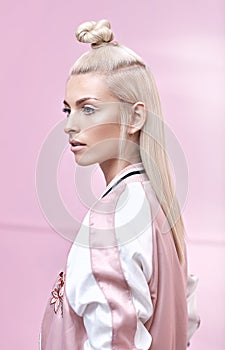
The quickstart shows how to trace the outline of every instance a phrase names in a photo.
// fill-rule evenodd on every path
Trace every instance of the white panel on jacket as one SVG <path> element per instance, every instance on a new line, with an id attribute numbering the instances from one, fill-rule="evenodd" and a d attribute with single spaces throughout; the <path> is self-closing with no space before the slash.
<path id="1" fill-rule="evenodd" d="M 79 232 L 79 244 L 74 243 L 72 246 L 68 256 L 67 264 L 66 287 L 67 298 L 72 308 L 79 316 L 83 317 L 84 323 L 87 333 L 89 339 L 95 339 L 95 344 L 99 345 L 102 350 L 108 350 L 110 347 L 112 337 L 111 318 L 111 312 L 106 300 L 93 275 L 90 258 L 90 250 L 88 245 L 80 245 L 81 242 L 84 243 L 84 239 L 86 240 L 89 234 L 88 224 L 89 218 L 89 211 L 85 218 L 85 223 Z M 90 345 L 89 341 L 85 341 L 84 349 L 95 349 Z M 92 327 L 94 322 L 97 327 Z M 101 304 L 101 308 L 97 306 Z M 104 342 L 105 346 L 101 346 Z M 93 314 L 93 309 L 95 310 Z"/>
<path id="2" fill-rule="evenodd" d="M 188 317 L 188 332 L 187 339 L 190 344 L 190 340 L 193 335 L 197 329 L 200 325 L 200 319 L 197 308 L 196 295 L 196 289 L 199 281 L 198 277 L 192 274 L 188 274 L 187 287 L 187 297 Z"/>
<path id="3" fill-rule="evenodd" d="M 135 344 L 137 349 L 146 350 L 151 346 L 152 339 L 144 324 L 152 315 L 152 304 L 148 284 L 152 271 L 152 246 L 151 223 L 151 214 L 148 202 L 143 188 L 140 182 L 136 182 L 127 184 L 124 191 L 120 196 L 118 200 L 115 212 L 115 230 L 117 238 L 121 265 L 125 279 L 130 288 L 134 306 L 137 314 L 137 328 L 135 336 Z M 84 319 L 84 323 L 89 340 L 85 344 L 85 349 L 92 349 L 111 350 L 112 328 L 112 319 L 111 310 L 103 293 L 93 275 L 90 257 L 90 250 L 88 245 L 89 239 L 89 216 L 90 212 L 88 212 L 82 224 L 81 228 L 68 256 L 67 266 L 66 291 L 69 303 L 75 312 Z"/>
<path id="4" fill-rule="evenodd" d="M 138 349 L 149 349 L 152 340 L 151 336 L 143 324 L 151 317 L 153 311 L 153 307 L 148 285 L 152 274 L 152 225 L 151 212 L 145 192 L 140 182 L 132 182 L 127 184 L 125 190 L 121 195 L 117 204 L 115 216 L 115 226 L 121 261 L 121 263 L 125 278 L 131 289 L 132 296 L 138 319 L 138 325 L 135 338 L 135 343 Z"/>

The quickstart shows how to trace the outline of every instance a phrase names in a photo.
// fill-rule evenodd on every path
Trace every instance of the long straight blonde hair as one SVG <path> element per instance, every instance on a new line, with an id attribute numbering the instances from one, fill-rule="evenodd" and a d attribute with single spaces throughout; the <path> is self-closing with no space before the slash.
<path id="1" fill-rule="evenodd" d="M 142 100 L 145 105 L 147 116 L 146 122 L 140 132 L 139 141 L 140 153 L 140 157 L 148 177 L 169 223 L 179 260 L 182 264 L 185 256 L 185 230 L 178 201 L 175 193 L 173 180 L 166 150 L 164 124 L 159 96 L 153 76 L 150 70 L 139 56 L 127 47 L 114 42 L 109 42 L 113 37 L 110 27 L 109 22 L 103 20 L 98 22 L 86 22 L 78 28 L 77 35 L 78 40 L 92 44 L 92 50 L 85 53 L 75 62 L 70 71 L 70 75 L 86 74 L 91 72 L 103 76 L 110 92 L 120 101 L 130 105 Z M 129 109 L 125 108 L 121 110 L 121 125 L 128 125 L 130 116 Z M 121 128 L 121 138 L 125 137 L 125 128 Z M 89 37 L 86 41 L 84 33 Z M 106 36 L 107 40 L 103 41 Z"/>

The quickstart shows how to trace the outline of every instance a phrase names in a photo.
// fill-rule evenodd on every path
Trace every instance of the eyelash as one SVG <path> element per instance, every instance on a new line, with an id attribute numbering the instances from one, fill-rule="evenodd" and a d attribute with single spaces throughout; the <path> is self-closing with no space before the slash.
<path id="1" fill-rule="evenodd" d="M 62 109 L 63 113 L 66 113 L 68 118 L 71 111 L 69 108 L 64 108 Z"/>
<path id="2" fill-rule="evenodd" d="M 89 105 L 84 105 L 81 109 L 81 110 L 85 115 L 89 115 L 94 114 L 97 109 L 96 107 Z M 67 108 L 63 108 L 63 110 L 62 111 L 67 114 L 67 117 L 69 117 L 71 110 L 72 109 Z"/>

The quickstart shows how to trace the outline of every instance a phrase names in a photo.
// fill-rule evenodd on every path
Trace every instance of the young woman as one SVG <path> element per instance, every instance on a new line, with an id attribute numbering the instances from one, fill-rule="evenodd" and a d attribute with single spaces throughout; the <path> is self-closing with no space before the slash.
<path id="1" fill-rule="evenodd" d="M 82 166 L 98 163 L 105 177 L 107 187 L 99 199 L 90 209 L 86 215 L 69 253 L 65 270 L 60 272 L 48 303 L 42 325 L 40 341 L 40 349 L 45 350 L 126 350 L 134 349 L 147 350 L 185 350 L 192 335 L 199 325 L 199 318 L 195 306 L 195 291 L 197 284 L 197 277 L 187 274 L 187 263 L 185 243 L 185 231 L 178 202 L 175 195 L 165 148 L 163 120 L 156 86 L 152 74 L 141 58 L 129 49 L 113 41 L 113 35 L 108 21 L 102 20 L 98 22 L 88 22 L 80 25 L 75 35 L 79 41 L 91 44 L 92 50 L 81 56 L 72 67 L 67 82 L 64 109 L 68 119 L 65 128 L 76 163 Z"/>

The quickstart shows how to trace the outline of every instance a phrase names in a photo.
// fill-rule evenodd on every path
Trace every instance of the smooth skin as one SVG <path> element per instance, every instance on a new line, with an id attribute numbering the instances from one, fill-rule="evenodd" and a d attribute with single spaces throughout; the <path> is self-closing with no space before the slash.
<path id="1" fill-rule="evenodd" d="M 123 159 L 119 159 L 120 123 L 120 101 L 110 93 L 104 80 L 104 75 L 100 75 L 95 73 L 85 73 L 87 74 L 73 75 L 67 80 L 64 104 L 64 111 L 67 115 L 67 122 L 64 131 L 69 135 L 69 142 L 76 140 L 85 145 L 82 149 L 74 152 L 76 163 L 83 166 L 99 163 L 104 175 L 107 185 L 113 179 L 116 174 L 128 165 L 141 161 L 139 149 L 139 133 L 145 122 L 146 116 L 144 103 L 138 102 L 131 106 L 131 124 L 127 126 L 127 138 L 125 146 L 125 155 L 123 152 Z"/>

